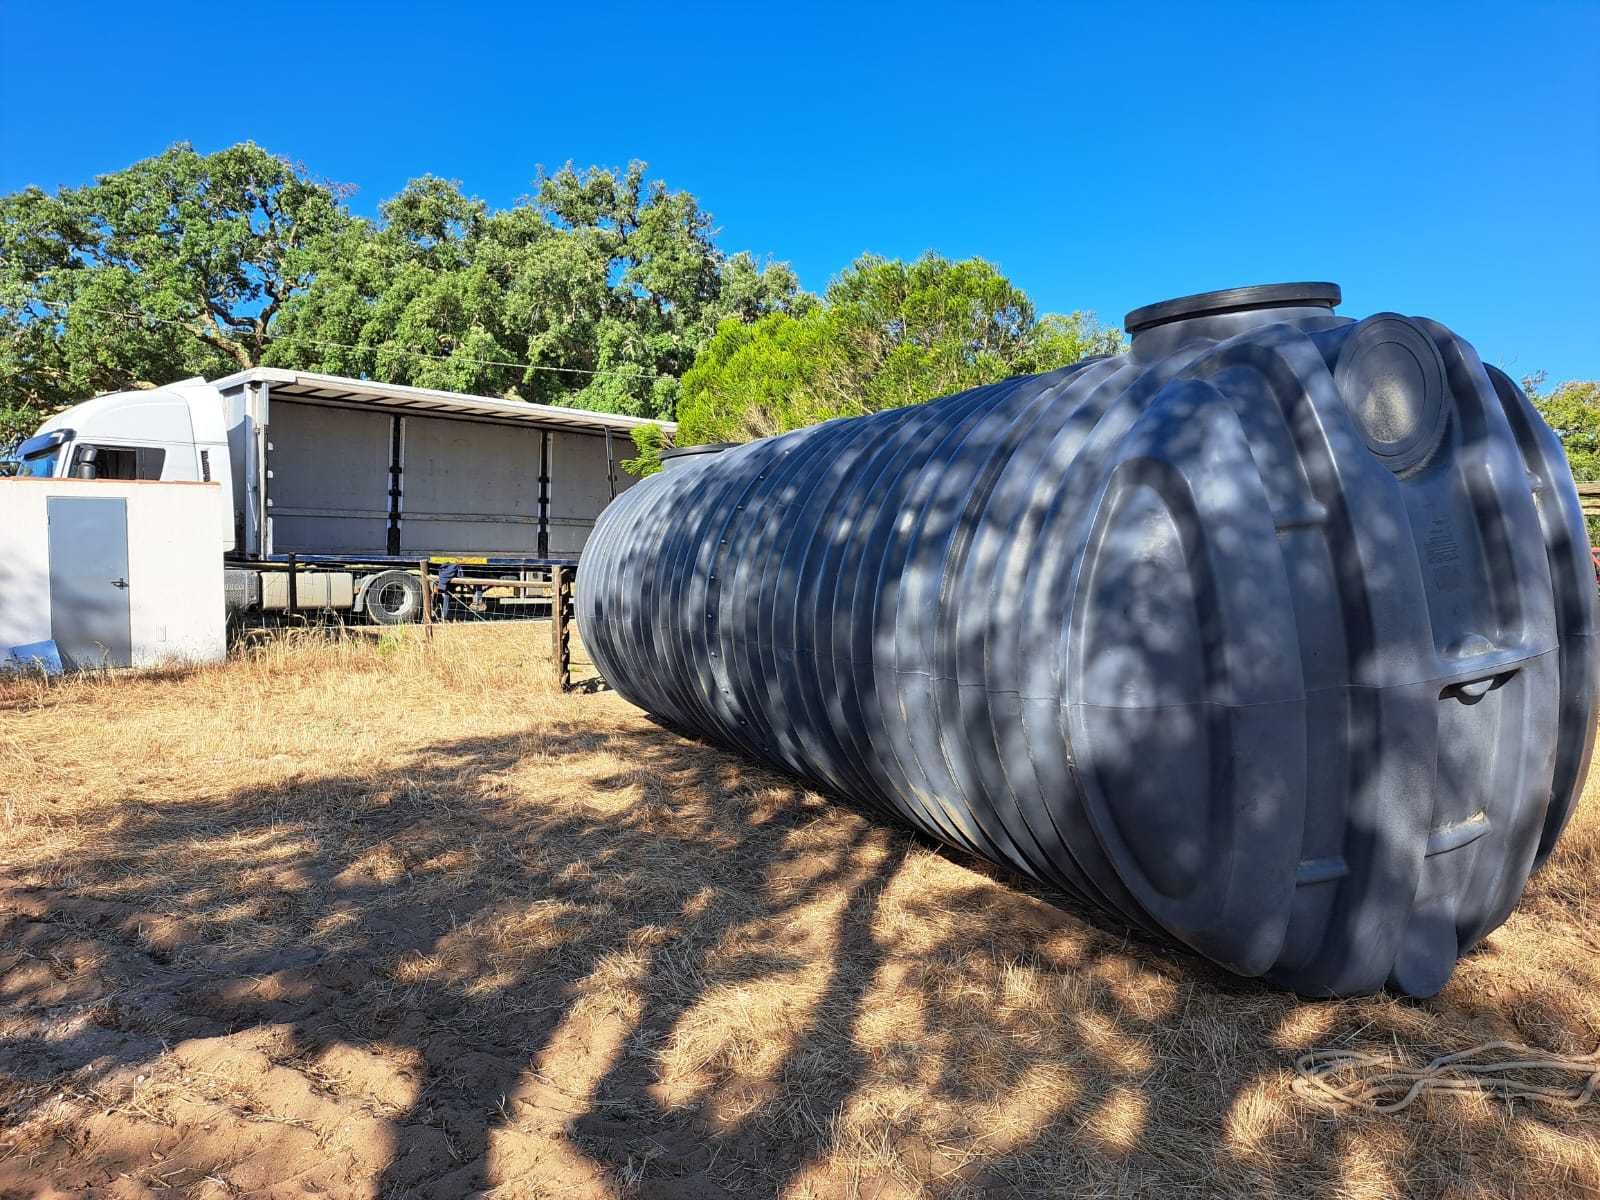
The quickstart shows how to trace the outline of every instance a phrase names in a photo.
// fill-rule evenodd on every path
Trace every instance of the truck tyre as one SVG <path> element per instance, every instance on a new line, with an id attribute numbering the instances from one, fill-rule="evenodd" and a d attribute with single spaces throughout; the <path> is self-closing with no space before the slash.
<path id="1" fill-rule="evenodd" d="M 399 569 L 384 571 L 372 577 L 367 583 L 363 593 L 362 606 L 369 618 L 375 623 L 383 625 L 397 625 L 415 622 L 420 619 L 423 600 L 423 592 L 420 580 L 413 574 Z"/>

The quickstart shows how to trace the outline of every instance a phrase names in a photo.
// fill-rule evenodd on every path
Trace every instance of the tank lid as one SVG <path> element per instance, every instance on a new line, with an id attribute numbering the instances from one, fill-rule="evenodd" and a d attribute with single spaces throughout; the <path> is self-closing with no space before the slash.
<path id="1" fill-rule="evenodd" d="M 719 453 L 727 449 L 733 448 L 740 444 L 724 442 L 700 444 L 674 448 L 664 451 L 660 456 L 662 461 L 702 454 Z"/>
<path id="2" fill-rule="evenodd" d="M 1342 301 L 1342 293 L 1338 285 L 1328 282 L 1298 282 L 1230 288 L 1175 298 L 1137 308 L 1126 314 L 1124 328 L 1131 335 L 1152 327 L 1187 319 L 1268 308 L 1319 307 L 1331 309 Z"/>

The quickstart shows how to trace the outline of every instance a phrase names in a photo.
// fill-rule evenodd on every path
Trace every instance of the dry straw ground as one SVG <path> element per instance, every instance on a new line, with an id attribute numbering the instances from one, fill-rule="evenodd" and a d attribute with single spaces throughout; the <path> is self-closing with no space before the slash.
<path id="1" fill-rule="evenodd" d="M 8 686 L 0 713 L 0 1195 L 403 1196 L 879 1197 L 1029 1195 L 1546 1197 L 1600 1191 L 1600 1113 L 1431 1097 L 1395 1119 L 1314 1111 L 1290 1091 L 1294 1055 L 1313 1046 L 1354 1045 L 1427 1057 L 1501 1036 L 1564 1053 L 1590 1052 L 1600 1038 L 1600 805 L 1592 795 L 1520 910 L 1435 1000 L 1310 1003 L 1240 980 L 950 856 L 777 776 L 661 729 L 612 695 L 561 697 L 547 689 L 543 631 L 498 628 L 417 646 L 277 644 L 216 669 L 113 681 Z"/>

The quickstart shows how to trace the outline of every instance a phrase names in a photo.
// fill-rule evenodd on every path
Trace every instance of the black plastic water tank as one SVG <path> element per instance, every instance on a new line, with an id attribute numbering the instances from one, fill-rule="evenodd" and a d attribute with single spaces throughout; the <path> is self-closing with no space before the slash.
<path id="1" fill-rule="evenodd" d="M 1359 322 L 1334 315 L 1338 287 L 1318 283 L 1235 289 L 1164 302 L 1128 314 L 1128 353 L 735 447 L 679 454 L 603 512 L 581 560 L 577 617 L 585 643 L 608 682 L 640 707 L 895 815 L 934 836 L 1103 905 L 1236 971 L 1312 994 L 1435 993 L 1463 954 L 1506 918 L 1563 827 L 1586 773 L 1596 715 L 1595 582 L 1577 496 L 1559 444 L 1516 385 L 1440 324 L 1384 312 Z"/>

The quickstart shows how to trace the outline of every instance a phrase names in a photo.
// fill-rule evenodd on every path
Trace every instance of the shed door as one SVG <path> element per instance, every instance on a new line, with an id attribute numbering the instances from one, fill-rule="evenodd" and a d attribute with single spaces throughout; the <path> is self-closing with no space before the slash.
<path id="1" fill-rule="evenodd" d="M 65 662 L 76 668 L 131 666 L 131 647 L 126 500 L 117 498 L 48 497 L 46 502 L 49 531 L 49 581 L 52 635 Z"/>

